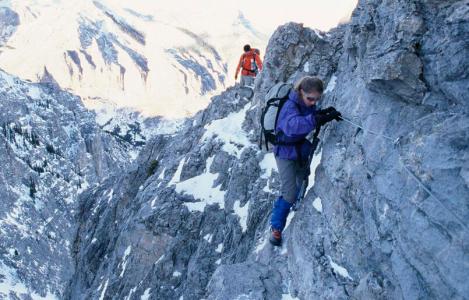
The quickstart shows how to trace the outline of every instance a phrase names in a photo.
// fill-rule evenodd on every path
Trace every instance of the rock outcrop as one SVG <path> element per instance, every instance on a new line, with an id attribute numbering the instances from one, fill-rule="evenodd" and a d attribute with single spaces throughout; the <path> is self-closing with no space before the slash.
<path id="1" fill-rule="evenodd" d="M 72 299 L 302 299 L 465 299 L 469 293 L 467 282 L 469 197 L 469 123 L 467 98 L 469 82 L 469 2 L 465 0 L 374 1 L 360 1 L 350 21 L 327 33 L 319 32 L 291 22 L 279 27 L 270 40 L 265 58 L 265 67 L 256 80 L 254 91 L 236 86 L 213 98 L 208 108 L 186 120 L 177 133 L 157 135 L 145 145 L 139 156 L 126 172 L 113 173 L 104 182 L 83 192 L 80 197 L 77 236 L 72 246 L 75 260 L 72 277 L 64 297 Z M 320 148 L 316 154 L 308 191 L 298 210 L 290 215 L 282 248 L 273 248 L 267 241 L 271 206 L 279 188 L 279 180 L 272 154 L 258 148 L 259 117 L 266 93 L 276 83 L 282 81 L 294 82 L 304 75 L 319 75 L 327 84 L 322 106 L 334 105 L 343 115 L 345 120 L 328 124 L 322 131 Z"/>

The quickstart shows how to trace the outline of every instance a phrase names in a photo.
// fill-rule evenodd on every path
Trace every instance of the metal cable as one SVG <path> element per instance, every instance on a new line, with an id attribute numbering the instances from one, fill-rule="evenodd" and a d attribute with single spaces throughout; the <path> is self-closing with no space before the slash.
<path id="1" fill-rule="evenodd" d="M 459 218 L 452 210 L 445 205 L 443 201 L 438 198 L 431 190 L 431 189 L 427 187 L 419 177 L 412 172 L 409 168 L 402 160 L 400 155 L 401 145 L 400 143 L 401 137 L 395 138 L 382 134 L 372 130 L 367 129 L 345 117 L 341 117 L 342 120 L 366 132 L 385 139 L 391 141 L 393 145 L 397 147 L 399 159 L 399 164 L 408 174 L 424 191 L 428 193 L 428 195 L 438 201 L 447 211 L 451 213 L 460 224 L 468 231 L 468 228 L 464 221 Z"/>

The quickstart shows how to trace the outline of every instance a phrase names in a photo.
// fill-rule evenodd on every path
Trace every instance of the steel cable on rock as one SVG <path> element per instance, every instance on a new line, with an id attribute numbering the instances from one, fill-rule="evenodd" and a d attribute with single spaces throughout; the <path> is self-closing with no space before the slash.
<path id="1" fill-rule="evenodd" d="M 452 210 L 445 205 L 443 201 L 438 198 L 431 190 L 431 189 L 427 187 L 419 177 L 412 172 L 406 164 L 402 161 L 402 157 L 400 155 L 400 150 L 402 150 L 400 140 L 401 142 L 402 137 L 394 138 L 372 130 L 365 128 L 361 125 L 352 121 L 348 118 L 341 116 L 341 119 L 347 123 L 355 127 L 360 128 L 363 132 L 371 134 L 382 138 L 386 140 L 390 141 L 397 150 L 399 159 L 398 158 L 399 164 L 418 185 L 426 192 L 438 202 L 459 222 L 461 226 L 467 230 L 468 228 L 464 221 L 459 218 Z"/>

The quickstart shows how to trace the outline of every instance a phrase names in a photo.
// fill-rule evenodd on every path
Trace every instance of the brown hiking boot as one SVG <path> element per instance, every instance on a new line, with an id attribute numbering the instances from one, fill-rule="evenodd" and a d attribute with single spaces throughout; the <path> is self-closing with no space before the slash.
<path id="1" fill-rule="evenodd" d="M 272 229 L 270 238 L 269 240 L 272 245 L 276 246 L 280 246 L 282 242 L 282 234 L 280 230 Z"/>

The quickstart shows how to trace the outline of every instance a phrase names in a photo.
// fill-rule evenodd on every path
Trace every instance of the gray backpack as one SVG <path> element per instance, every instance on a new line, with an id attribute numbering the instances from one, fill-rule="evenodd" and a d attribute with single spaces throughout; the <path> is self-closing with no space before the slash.
<path id="1" fill-rule="evenodd" d="M 261 133 L 260 137 L 259 146 L 262 150 L 262 143 L 264 139 L 266 149 L 269 150 L 269 144 L 276 145 L 280 144 L 277 140 L 275 130 L 277 123 L 280 111 L 283 106 L 288 99 L 289 94 L 291 89 L 293 85 L 282 82 L 280 82 L 275 85 L 271 87 L 265 98 L 265 106 L 262 112 L 261 117 Z"/>

